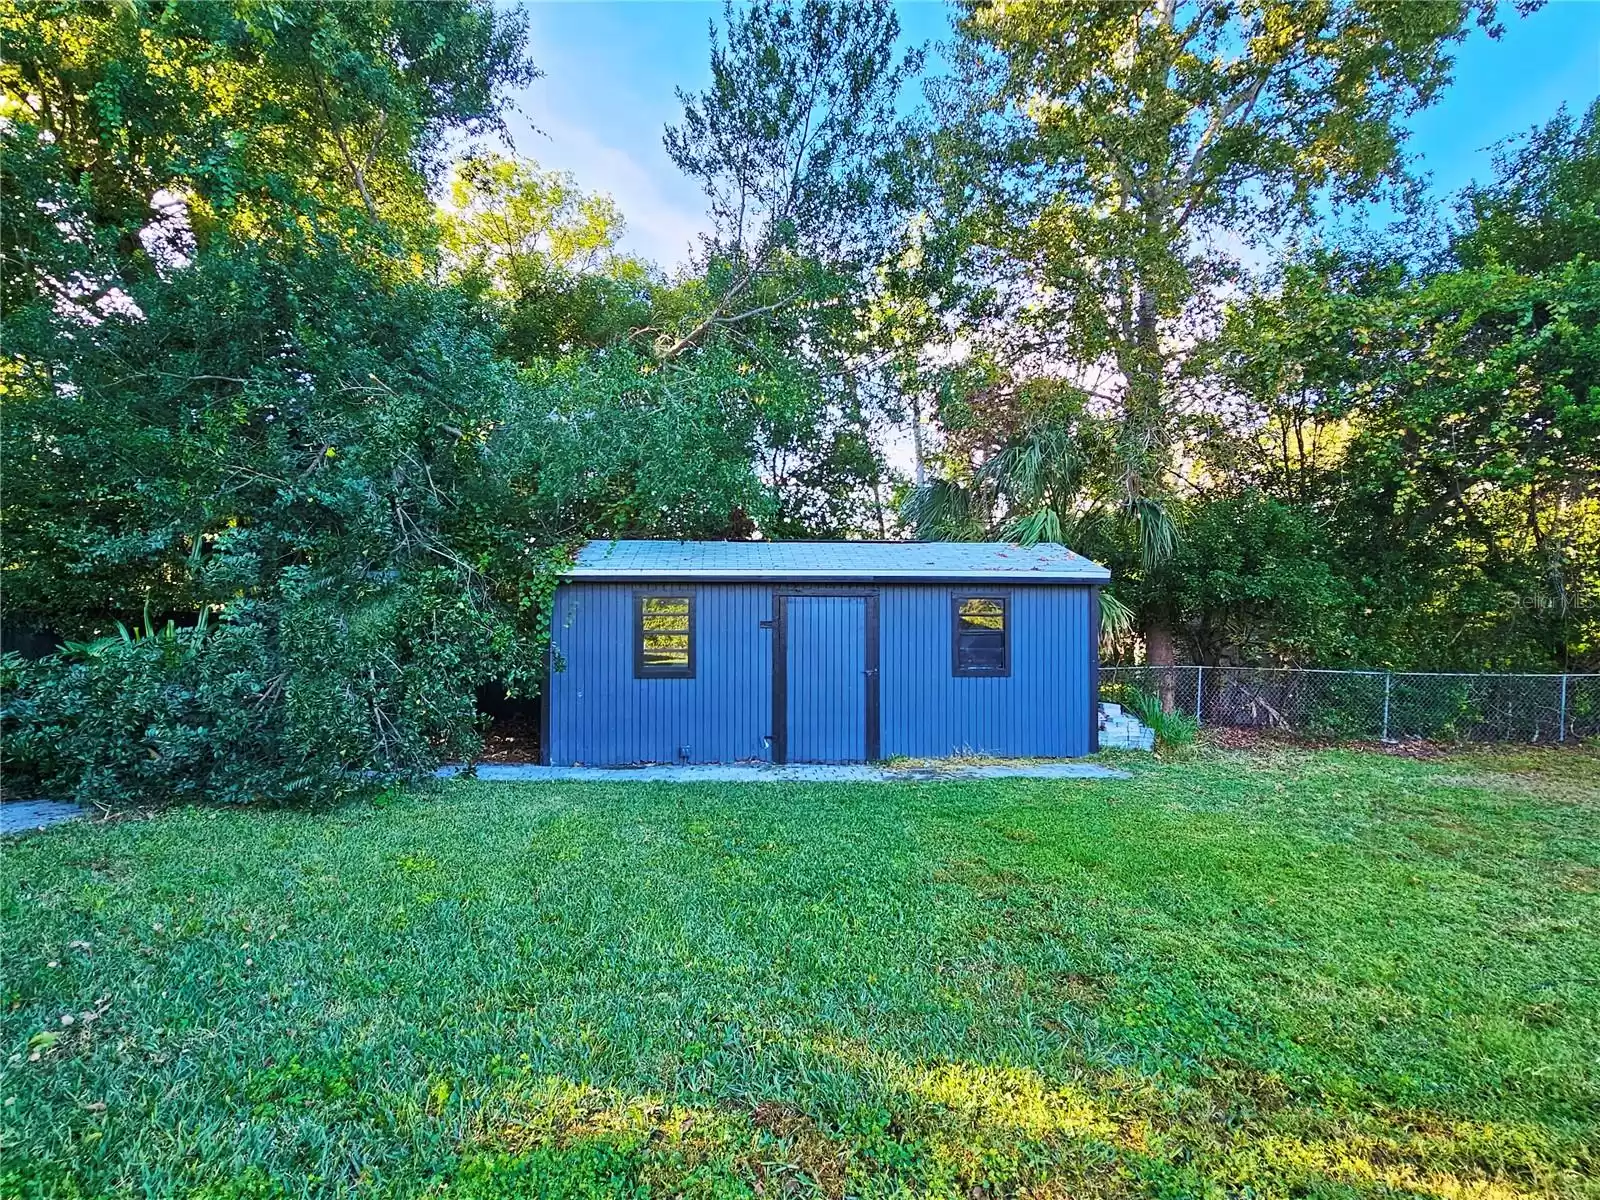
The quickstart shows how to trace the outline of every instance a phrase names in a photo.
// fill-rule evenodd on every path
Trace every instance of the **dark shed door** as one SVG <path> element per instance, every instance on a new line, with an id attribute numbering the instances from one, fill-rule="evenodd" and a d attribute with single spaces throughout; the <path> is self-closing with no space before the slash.
<path id="1" fill-rule="evenodd" d="M 859 762 L 867 758 L 868 657 L 867 652 L 868 600 L 866 596 L 787 596 L 787 760 L 793 762 L 834 763 Z"/>

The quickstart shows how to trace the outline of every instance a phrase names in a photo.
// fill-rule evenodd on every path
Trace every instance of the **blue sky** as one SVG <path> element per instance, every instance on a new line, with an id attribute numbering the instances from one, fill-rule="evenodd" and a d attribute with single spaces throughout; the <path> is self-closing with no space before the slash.
<path id="1" fill-rule="evenodd" d="M 612 194 L 629 222 L 625 248 L 670 267 L 681 260 L 704 224 L 702 197 L 696 185 L 680 176 L 661 146 L 662 129 L 682 112 L 673 89 L 699 90 L 708 80 L 707 21 L 721 18 L 721 4 L 674 0 L 619 2 L 576 2 L 527 4 L 533 54 L 546 75 L 516 97 L 519 112 L 511 121 L 516 152 L 574 173 L 583 188 Z M 1437 105 L 1414 118 L 1411 145 L 1441 196 L 1489 173 L 1491 145 L 1548 119 L 1563 102 L 1579 110 L 1600 93 L 1600 0 L 1557 0 L 1525 19 L 1506 9 L 1506 35 L 1496 43 L 1477 31 L 1459 48 L 1455 80 Z M 898 5 L 908 44 L 941 40 L 948 32 L 948 9 L 934 0 Z"/>

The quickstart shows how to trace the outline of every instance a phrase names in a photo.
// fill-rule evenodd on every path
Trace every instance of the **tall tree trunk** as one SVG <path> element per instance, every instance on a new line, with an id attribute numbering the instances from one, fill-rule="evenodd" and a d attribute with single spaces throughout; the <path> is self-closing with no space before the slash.
<path id="1" fill-rule="evenodd" d="M 1167 447 L 1163 406 L 1163 365 L 1159 337 L 1158 315 L 1155 295 L 1142 287 L 1137 294 L 1133 344 L 1121 365 L 1126 377 L 1124 424 L 1122 433 L 1126 491 L 1129 502 L 1150 497 L 1159 490 Z"/>
<path id="2" fill-rule="evenodd" d="M 883 474 L 877 447 L 873 440 L 870 427 L 864 413 L 858 410 L 856 414 L 856 421 L 859 433 L 866 445 L 873 454 L 874 464 L 871 484 L 874 509 L 879 538 L 887 541 L 888 535 L 886 508 L 882 492 Z"/>
<path id="3" fill-rule="evenodd" d="M 913 393 L 909 398 L 911 422 L 911 430 L 914 459 L 914 483 L 919 488 L 925 484 L 926 479 L 921 407 L 920 399 Z"/>
<path id="4" fill-rule="evenodd" d="M 1175 663 L 1175 641 L 1168 614 L 1160 609 L 1147 612 L 1141 630 L 1145 646 L 1146 665 L 1157 668 L 1157 694 L 1164 711 L 1173 711 L 1175 704 L 1174 672 L 1171 668 Z"/>

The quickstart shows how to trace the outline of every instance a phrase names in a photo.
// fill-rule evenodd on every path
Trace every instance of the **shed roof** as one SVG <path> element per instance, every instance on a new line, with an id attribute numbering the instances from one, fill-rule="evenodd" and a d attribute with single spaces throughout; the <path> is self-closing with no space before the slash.
<path id="1" fill-rule="evenodd" d="M 1108 570 L 1060 545 L 1020 546 L 1008 543 L 904 542 L 876 541 L 772 542 L 621 540 L 589 542 L 579 554 L 566 578 L 586 580 L 741 581 L 787 580 L 821 582 L 909 582 L 922 581 L 1006 583 L 1105 583 L 1111 578 Z"/>

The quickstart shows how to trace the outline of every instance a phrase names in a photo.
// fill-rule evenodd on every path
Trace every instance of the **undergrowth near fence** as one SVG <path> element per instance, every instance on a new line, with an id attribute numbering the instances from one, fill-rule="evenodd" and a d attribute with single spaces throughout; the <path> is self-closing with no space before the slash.
<path id="1" fill-rule="evenodd" d="M 1280 730 L 1336 740 L 1424 740 L 1460 743 L 1484 742 L 1567 743 L 1600 736 L 1600 674 L 1464 674 L 1180 665 L 1176 666 L 1102 666 L 1100 673 L 1102 696 L 1115 700 L 1136 692 L 1161 697 L 1164 712 L 1190 716 L 1200 726 Z"/>

